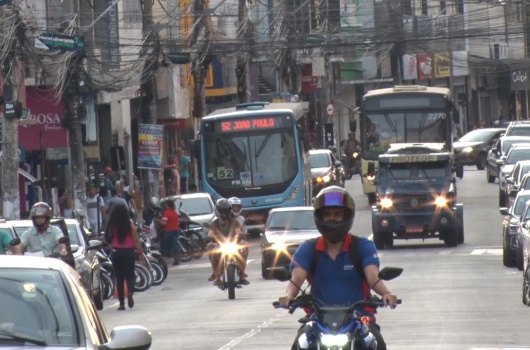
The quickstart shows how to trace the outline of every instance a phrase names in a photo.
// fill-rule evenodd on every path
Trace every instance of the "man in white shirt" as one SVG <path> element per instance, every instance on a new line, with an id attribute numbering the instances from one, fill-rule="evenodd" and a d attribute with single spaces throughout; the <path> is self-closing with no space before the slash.
<path id="1" fill-rule="evenodd" d="M 89 196 L 87 199 L 87 214 L 89 223 L 92 230 L 99 233 L 103 230 L 103 225 L 106 219 L 107 212 L 105 204 L 103 198 L 97 195 L 97 190 L 95 186 L 91 186 L 89 190 Z M 97 207 L 99 202 L 99 208 Z"/>

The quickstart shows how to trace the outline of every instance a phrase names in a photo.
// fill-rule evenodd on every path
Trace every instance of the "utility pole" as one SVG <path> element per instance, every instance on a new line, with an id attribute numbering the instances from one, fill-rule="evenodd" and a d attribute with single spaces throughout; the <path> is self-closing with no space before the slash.
<path id="1" fill-rule="evenodd" d="M 18 100 L 18 88 L 25 86 L 20 84 L 21 72 L 22 62 L 18 61 L 16 56 L 17 52 L 17 47 L 20 35 L 24 30 L 17 10 L 6 6 L 2 11 L 4 23 L 6 27 L 14 28 L 15 33 L 2 33 L 10 38 L 3 38 L 9 41 L 5 48 L 1 48 L 7 53 L 1 63 L 1 67 L 3 79 L 3 85 L 4 113 L 2 135 L 2 191 L 3 217 L 7 219 L 19 219 L 20 215 L 20 204 L 18 174 L 18 119 L 21 114 L 21 107 Z"/>
<path id="2" fill-rule="evenodd" d="M 142 21 L 143 27 L 143 34 L 146 39 L 140 55 L 141 58 L 145 59 L 143 70 L 141 76 L 141 83 L 140 88 L 142 93 L 141 102 L 141 111 L 143 123 L 148 124 L 156 124 L 157 118 L 157 86 L 156 77 L 159 64 L 160 45 L 158 33 L 154 31 L 153 24 L 153 2 L 149 0 L 142 1 L 143 7 L 143 17 Z M 160 170 L 156 169 L 144 169 L 142 176 L 144 183 L 144 202 L 147 203 L 148 198 L 155 197 L 159 198 L 159 176 Z"/>
<path id="3" fill-rule="evenodd" d="M 86 203 L 87 197 L 85 179 L 87 173 L 86 168 L 83 149 L 81 124 L 79 112 L 82 106 L 79 88 L 85 84 L 80 75 L 82 68 L 82 61 L 84 57 L 84 49 L 71 55 L 67 67 L 66 83 L 63 92 L 63 99 L 65 106 L 68 123 L 70 139 L 70 154 L 74 208 L 86 208 Z"/>
<path id="4" fill-rule="evenodd" d="M 203 29 L 205 29 L 206 19 L 204 16 L 204 0 L 194 0 L 194 7 L 193 11 L 194 15 L 194 19 L 190 42 L 190 48 L 196 50 L 196 55 L 194 60 L 192 63 L 192 69 L 194 81 L 193 112 L 193 118 L 202 118 L 204 115 L 206 110 L 205 95 L 205 71 L 210 63 L 209 57 L 208 53 L 203 51 L 204 44 L 199 43 L 199 37 Z"/>
<path id="5" fill-rule="evenodd" d="M 237 93 L 238 103 L 243 103 L 247 102 L 248 70 L 248 59 L 249 51 L 247 46 L 248 42 L 248 37 L 245 22 L 247 18 L 246 4 L 246 0 L 238 0 L 238 41 L 243 48 L 247 47 L 247 49 L 238 50 L 237 55 L 237 66 L 236 70 L 237 84 Z"/>

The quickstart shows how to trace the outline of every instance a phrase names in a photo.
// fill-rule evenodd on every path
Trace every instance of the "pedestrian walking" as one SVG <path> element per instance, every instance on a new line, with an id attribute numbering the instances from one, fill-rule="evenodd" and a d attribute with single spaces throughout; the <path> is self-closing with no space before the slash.
<path id="1" fill-rule="evenodd" d="M 190 161 L 189 157 L 185 154 L 183 149 L 178 147 L 177 151 L 179 174 L 180 172 L 180 194 L 184 194 L 188 193 L 188 189 L 189 169 Z"/>
<path id="2" fill-rule="evenodd" d="M 89 195 L 87 199 L 87 214 L 90 227 L 94 232 L 99 233 L 103 228 L 103 224 L 106 218 L 107 212 L 105 204 L 103 198 L 97 194 L 97 190 L 95 186 L 91 184 L 89 191 Z"/>
<path id="3" fill-rule="evenodd" d="M 127 298 L 129 308 L 133 308 L 134 304 L 133 293 L 134 295 L 135 271 L 134 273 L 136 257 L 138 255 L 141 262 L 145 264 L 145 259 L 135 225 L 128 215 L 128 207 L 121 203 L 117 203 L 112 206 L 105 230 L 105 240 L 112 248 L 111 260 L 115 273 L 116 277 L 119 305 L 118 310 L 125 310 L 125 299 L 124 282 L 126 282 L 128 291 Z"/>

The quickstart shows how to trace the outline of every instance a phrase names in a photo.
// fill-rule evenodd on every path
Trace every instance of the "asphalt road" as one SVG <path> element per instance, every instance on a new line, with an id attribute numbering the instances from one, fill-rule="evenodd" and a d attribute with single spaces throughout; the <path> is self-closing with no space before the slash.
<path id="1" fill-rule="evenodd" d="M 487 184 L 484 172 L 466 166 L 464 178 L 458 184 L 459 201 L 464 203 L 465 243 L 455 248 L 447 248 L 439 240 L 396 241 L 394 249 L 380 251 L 381 266 L 398 266 L 405 269 L 399 278 L 387 283 L 391 289 L 404 303 L 394 310 L 381 309 L 377 316 L 389 350 L 417 349 L 530 349 L 527 333 L 530 310 L 521 303 L 522 272 L 502 266 L 501 217 L 498 208 L 498 184 Z M 251 284 L 236 291 L 236 300 L 228 300 L 226 293 L 214 287 L 207 280 L 210 268 L 206 257 L 170 269 L 170 274 L 163 284 L 136 295 L 136 304 L 133 310 L 117 311 L 116 299 L 107 301 L 101 314 L 108 329 L 124 324 L 140 324 L 150 329 L 153 335 L 152 349 L 226 350 L 235 349 L 289 349 L 298 327 L 297 319 L 303 316 L 301 310 L 290 316 L 286 310 L 275 310 L 270 304 L 285 292 L 285 282 L 266 281 L 261 278 L 259 250 L 256 246 L 250 250 L 248 272 Z M 357 177 L 347 182 L 346 187 L 354 196 L 357 206 L 353 232 L 362 236 L 370 237 L 371 219 L 367 200 L 362 194 L 361 181 Z"/>

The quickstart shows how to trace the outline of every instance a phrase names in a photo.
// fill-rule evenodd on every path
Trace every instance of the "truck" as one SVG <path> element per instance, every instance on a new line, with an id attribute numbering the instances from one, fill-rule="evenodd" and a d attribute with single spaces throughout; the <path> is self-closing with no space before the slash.
<path id="1" fill-rule="evenodd" d="M 459 165 L 455 163 L 453 153 L 440 143 L 401 143 L 390 145 L 389 149 L 378 157 L 378 167 L 374 181 L 378 200 L 372 207 L 372 227 L 374 243 L 378 249 L 391 248 L 395 239 L 428 239 L 437 238 L 444 241 L 445 245 L 449 247 L 454 247 L 464 242 L 463 205 L 457 201 L 456 169 Z"/>

